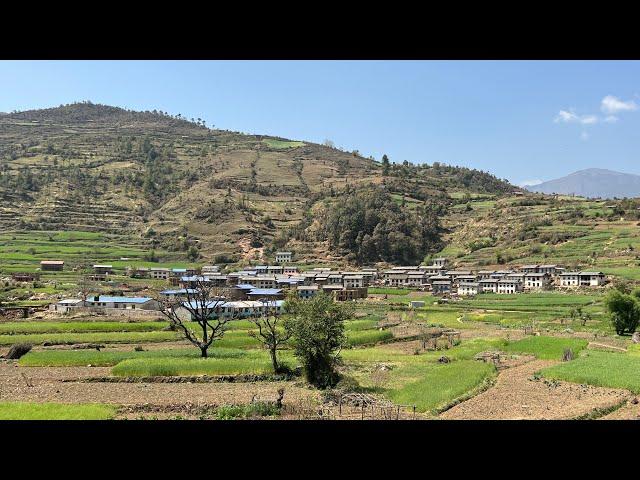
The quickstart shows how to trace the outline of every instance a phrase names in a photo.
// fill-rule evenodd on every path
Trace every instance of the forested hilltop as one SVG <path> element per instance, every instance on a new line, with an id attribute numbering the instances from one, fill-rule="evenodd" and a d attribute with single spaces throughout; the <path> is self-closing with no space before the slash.
<path id="1" fill-rule="evenodd" d="M 223 254 L 230 260 L 244 261 L 265 259 L 277 248 L 295 249 L 297 255 L 312 261 L 343 259 L 351 263 L 392 262 L 411 263 L 446 247 L 445 237 L 452 231 L 446 220 L 452 210 L 474 199 L 509 197 L 518 189 L 488 173 L 436 163 L 415 165 L 407 161 L 393 163 L 386 156 L 379 161 L 334 147 L 329 140 L 323 145 L 274 137 L 233 132 L 206 125 L 204 121 L 156 111 L 137 112 L 109 106 L 83 102 L 48 109 L 9 113 L 0 117 L 0 225 L 4 230 L 91 231 L 128 235 L 147 248 L 197 259 Z"/>

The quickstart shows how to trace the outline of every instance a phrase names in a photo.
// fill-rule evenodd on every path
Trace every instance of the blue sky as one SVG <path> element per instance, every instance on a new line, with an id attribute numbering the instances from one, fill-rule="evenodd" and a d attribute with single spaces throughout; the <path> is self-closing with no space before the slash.
<path id="1" fill-rule="evenodd" d="M 161 110 L 207 120 L 207 125 L 244 132 L 276 135 L 293 139 L 321 142 L 328 138 L 338 146 L 380 159 L 385 152 L 392 161 L 441 162 L 486 170 L 515 183 L 555 178 L 583 168 L 598 167 L 640 174 L 638 155 L 640 148 L 640 62 L 593 61 L 0 61 L 0 111 L 25 110 L 84 100 L 143 110 Z"/>

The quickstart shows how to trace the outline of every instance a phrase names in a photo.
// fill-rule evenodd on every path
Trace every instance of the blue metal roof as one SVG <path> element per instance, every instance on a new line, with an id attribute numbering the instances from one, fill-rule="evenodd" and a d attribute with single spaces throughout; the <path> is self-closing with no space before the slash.
<path id="1" fill-rule="evenodd" d="M 185 268 L 174 268 L 173 267 L 172 272 L 179 273 L 186 273 L 187 269 Z"/>
<path id="2" fill-rule="evenodd" d="M 145 303 L 153 299 L 149 297 L 132 297 L 110 296 L 99 296 L 97 300 L 95 300 L 95 296 L 91 296 L 87 298 L 87 302 L 90 303 L 102 302 L 109 303 L 133 303 L 140 304 Z"/>
<path id="3" fill-rule="evenodd" d="M 159 293 L 166 295 L 173 295 L 191 293 L 196 293 L 196 289 L 182 289 L 174 290 L 168 289 L 170 290 L 165 290 Z"/>
<path id="4" fill-rule="evenodd" d="M 256 287 L 250 284 L 237 284 L 236 287 L 243 290 L 251 290 L 256 288 Z"/>
<path id="5" fill-rule="evenodd" d="M 280 289 L 270 289 L 268 288 L 262 289 L 257 288 L 252 290 L 247 294 L 250 295 L 277 295 L 281 293 L 283 291 Z"/>

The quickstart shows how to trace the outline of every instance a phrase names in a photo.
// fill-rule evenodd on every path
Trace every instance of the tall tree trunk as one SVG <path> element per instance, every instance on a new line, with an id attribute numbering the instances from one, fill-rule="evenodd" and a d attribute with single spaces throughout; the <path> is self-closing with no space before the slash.
<path id="1" fill-rule="evenodd" d="M 201 358 L 207 358 L 208 356 L 208 347 L 206 346 L 202 346 L 201 348 L 200 346 L 201 352 Z"/>
<path id="2" fill-rule="evenodd" d="M 277 360 L 277 348 L 272 348 L 271 350 L 270 348 L 270 353 L 273 367 L 274 369 L 274 373 L 278 373 L 279 368 Z"/>

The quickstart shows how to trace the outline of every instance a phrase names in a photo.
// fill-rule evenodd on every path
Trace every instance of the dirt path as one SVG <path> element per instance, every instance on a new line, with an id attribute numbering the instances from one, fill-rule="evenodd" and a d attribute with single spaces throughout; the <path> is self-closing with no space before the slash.
<path id="1" fill-rule="evenodd" d="M 537 371 L 558 362 L 535 360 L 522 365 L 506 369 L 500 372 L 495 385 L 486 391 L 456 406 L 440 415 L 441 419 L 568 419 L 587 414 L 597 408 L 608 408 L 629 397 L 629 393 L 624 390 L 586 386 L 562 382 L 553 382 L 542 380 L 532 380 L 533 374 Z"/>
<path id="2" fill-rule="evenodd" d="M 0 361 L 0 401 L 60 402 L 65 403 L 78 403 L 91 402 L 124 405 L 155 405 L 192 404 L 202 403 L 212 405 L 218 405 L 250 402 L 254 395 L 260 398 L 275 398 L 279 387 L 285 387 L 285 402 L 295 402 L 314 396 L 314 391 L 296 386 L 294 382 L 217 383 L 102 383 L 62 382 L 66 379 L 79 379 L 91 377 L 109 376 L 111 367 L 19 367 L 15 361 Z"/>

